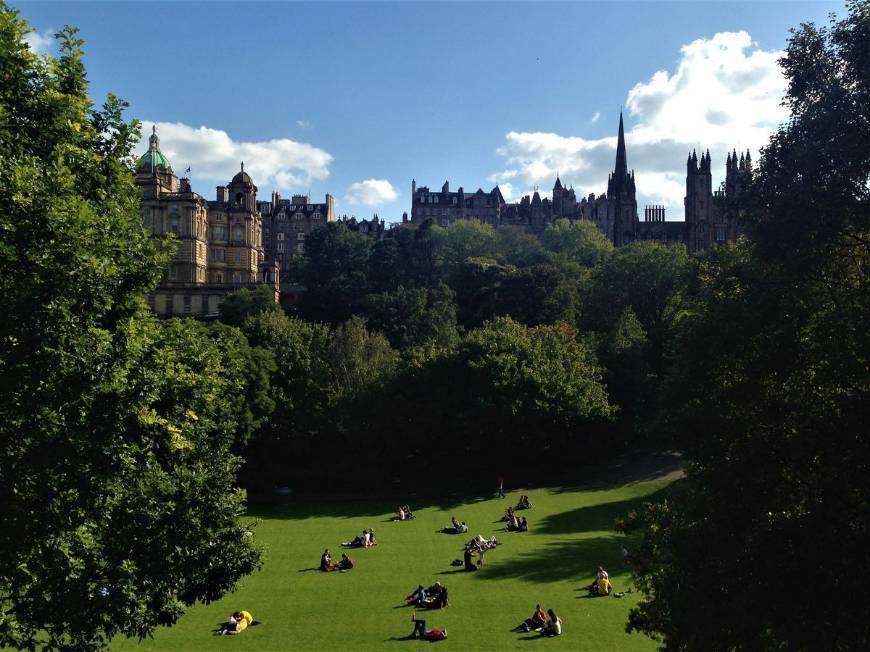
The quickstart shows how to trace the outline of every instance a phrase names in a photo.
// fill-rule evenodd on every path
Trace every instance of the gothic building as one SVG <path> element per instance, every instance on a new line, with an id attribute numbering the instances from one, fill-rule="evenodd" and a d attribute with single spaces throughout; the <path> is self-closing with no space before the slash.
<path id="1" fill-rule="evenodd" d="M 160 151 L 159 140 L 155 127 L 149 141 L 149 150 L 137 160 L 135 178 L 141 193 L 141 210 L 145 228 L 159 240 L 171 234 L 178 244 L 163 281 L 150 299 L 152 307 L 158 315 L 167 317 L 184 315 L 215 316 L 222 298 L 235 290 L 265 285 L 272 288 L 277 302 L 279 277 L 277 266 L 266 262 L 262 242 L 262 218 L 257 208 L 256 195 L 257 189 L 251 178 L 244 170 L 244 164 L 227 186 L 218 186 L 215 200 L 209 201 L 192 190 L 189 179 L 176 177 L 167 158 Z"/>
<path id="2" fill-rule="evenodd" d="M 507 204 L 497 186 L 487 193 L 480 189 L 467 196 L 461 187 L 457 193 L 449 193 L 449 185 L 446 181 L 440 193 L 430 191 L 428 187 L 418 187 L 412 181 L 412 208 L 410 222 L 419 224 L 427 220 L 444 227 L 459 219 L 476 219 L 487 224 L 517 227 L 538 236 L 556 219 L 590 220 L 617 246 L 640 240 L 653 240 L 665 243 L 684 243 L 691 252 L 705 249 L 715 243 L 722 243 L 737 238 L 737 219 L 736 200 L 751 176 L 751 159 L 748 151 L 738 159 L 736 151 L 729 155 L 726 164 L 726 181 L 722 190 L 713 192 L 710 153 L 702 154 L 699 160 L 695 151 L 688 157 L 684 221 L 666 221 L 664 206 L 645 206 L 643 222 L 639 219 L 634 170 L 628 168 L 623 119 L 620 113 L 615 166 L 608 178 L 606 193 L 597 196 L 592 193 L 578 201 L 573 188 L 565 188 L 557 174 L 551 198 L 542 198 L 537 191 L 515 203 Z"/>

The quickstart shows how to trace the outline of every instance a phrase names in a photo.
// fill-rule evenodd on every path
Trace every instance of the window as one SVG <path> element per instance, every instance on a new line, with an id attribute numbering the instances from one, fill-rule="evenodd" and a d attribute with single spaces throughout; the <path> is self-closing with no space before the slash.
<path id="1" fill-rule="evenodd" d="M 726 228 L 723 226 L 716 226 L 716 238 L 717 242 L 724 242 L 726 239 Z"/>
<path id="2" fill-rule="evenodd" d="M 321 214 L 318 212 L 316 212 L 312 214 L 311 219 L 315 220 L 319 220 L 321 218 Z"/>
<path id="3" fill-rule="evenodd" d="M 168 276 L 170 280 L 177 280 L 177 270 L 176 266 L 173 265 L 169 267 L 169 271 Z"/>
<path id="4" fill-rule="evenodd" d="M 232 274 L 232 280 L 234 284 L 237 284 L 241 282 L 241 277 L 240 273 L 236 272 Z"/>
<path id="5" fill-rule="evenodd" d="M 284 240 L 284 233 L 282 232 L 277 234 L 277 239 L 279 242 Z"/>
<path id="6" fill-rule="evenodd" d="M 226 241 L 227 237 L 227 226 L 224 224 L 216 224 L 211 226 L 212 235 L 213 240 Z"/>
<path id="7" fill-rule="evenodd" d="M 183 312 L 186 314 L 191 312 L 191 295 L 184 295 L 183 302 Z"/>
<path id="8" fill-rule="evenodd" d="M 305 233 L 299 232 L 301 233 L 297 233 L 297 241 L 304 241 L 305 239 Z"/>
<path id="9" fill-rule="evenodd" d="M 179 233 L 179 218 L 178 214 L 173 214 L 170 219 L 170 231 L 173 233 Z"/>
<path id="10" fill-rule="evenodd" d="M 284 251 L 284 244 L 283 242 L 279 242 L 277 245 L 277 250 L 280 254 L 281 253 Z"/>
<path id="11" fill-rule="evenodd" d="M 244 240 L 244 229 L 241 225 L 237 225 L 233 227 L 232 233 L 232 237 L 233 241 L 240 242 Z"/>
<path id="12" fill-rule="evenodd" d="M 298 253 L 304 253 L 304 243 L 301 243 L 301 242 L 297 244 L 296 248 Z"/>
<path id="13" fill-rule="evenodd" d="M 215 279 L 216 283 L 223 283 L 223 275 L 222 273 L 218 273 L 215 275 Z"/>

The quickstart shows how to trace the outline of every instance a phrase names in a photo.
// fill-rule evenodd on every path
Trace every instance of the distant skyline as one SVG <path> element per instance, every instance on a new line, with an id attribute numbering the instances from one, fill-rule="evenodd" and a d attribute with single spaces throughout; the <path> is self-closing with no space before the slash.
<path id="1" fill-rule="evenodd" d="M 723 179 L 726 151 L 751 149 L 754 159 L 772 129 L 788 115 L 779 102 L 786 86 L 776 62 L 792 28 L 803 22 L 826 23 L 829 12 L 845 15 L 844 2 L 704 3 L 272 3 L 39 3 L 13 4 L 37 31 L 28 40 L 37 51 L 57 52 L 51 34 L 67 22 L 81 29 L 92 96 L 99 104 L 110 91 L 130 102 L 128 117 L 143 120 L 142 154 L 155 122 L 163 150 L 180 176 L 189 166 L 194 190 L 212 199 L 215 185 L 228 182 L 243 160 L 265 201 L 275 189 L 284 196 L 310 192 L 315 202 L 332 193 L 338 213 L 398 221 L 410 207 L 410 181 L 438 188 L 447 180 L 470 191 L 498 184 L 509 202 L 537 188 L 548 195 L 557 174 L 580 195 L 604 192 L 613 165 L 619 111 L 625 113 L 628 165 L 636 171 L 639 211 L 647 204 L 665 204 L 669 219 L 682 219 L 686 155 L 694 148 L 711 151 L 715 187 Z"/>

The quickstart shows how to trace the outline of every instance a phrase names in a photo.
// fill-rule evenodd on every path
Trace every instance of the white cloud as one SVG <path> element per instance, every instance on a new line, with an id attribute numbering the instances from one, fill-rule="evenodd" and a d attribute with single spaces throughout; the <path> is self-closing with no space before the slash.
<path id="1" fill-rule="evenodd" d="M 599 111 L 596 111 L 590 120 L 590 124 L 592 124 L 597 123 L 601 116 L 601 114 Z"/>
<path id="2" fill-rule="evenodd" d="M 245 162 L 245 169 L 261 190 L 299 191 L 307 189 L 311 182 L 327 178 L 333 157 L 326 151 L 312 145 L 284 138 L 253 142 L 233 140 L 225 131 L 202 126 L 197 128 L 181 123 L 175 123 L 143 121 L 142 135 L 137 152 L 144 152 L 148 147 L 148 139 L 155 123 L 160 141 L 161 150 L 171 162 L 176 173 L 180 173 L 190 165 L 193 179 L 225 184 L 239 171 L 241 162 Z"/>
<path id="3" fill-rule="evenodd" d="M 635 124 L 626 134 L 629 167 L 636 170 L 639 205 L 654 203 L 669 206 L 669 219 L 680 219 L 685 185 L 685 162 L 687 154 L 694 148 L 709 149 L 713 158 L 714 188 L 723 177 L 726 153 L 734 148 L 744 151 L 749 148 L 754 155 L 766 142 L 772 130 L 787 118 L 787 110 L 780 104 L 787 84 L 777 62 L 782 52 L 760 50 L 746 31 L 718 33 L 710 39 L 699 39 L 682 47 L 680 60 L 672 72 L 658 71 L 647 81 L 635 85 L 628 91 L 626 107 Z M 553 133 L 511 131 L 506 136 L 506 143 L 497 152 L 506 159 L 506 170 L 490 175 L 493 180 L 507 174 L 528 186 L 537 184 L 550 188 L 558 171 L 564 184 L 573 184 L 579 195 L 604 192 L 608 173 L 613 170 L 616 136 L 592 139 Z M 611 117 L 615 135 L 617 116 Z"/>
<path id="4" fill-rule="evenodd" d="M 350 204 L 357 205 L 376 206 L 380 204 L 389 203 L 398 198 L 398 193 L 391 183 L 387 180 L 383 179 L 369 179 L 352 183 L 348 188 L 344 199 Z"/>
<path id="5" fill-rule="evenodd" d="M 304 129 L 308 129 L 311 125 L 310 121 L 301 119 L 297 120 L 296 119 L 296 124 L 300 127 Z"/>
<path id="6" fill-rule="evenodd" d="M 48 28 L 41 33 L 37 31 L 31 31 L 24 36 L 24 40 L 33 52 L 40 55 L 44 55 L 50 51 L 56 40 L 54 37 L 55 31 L 53 28 Z"/>

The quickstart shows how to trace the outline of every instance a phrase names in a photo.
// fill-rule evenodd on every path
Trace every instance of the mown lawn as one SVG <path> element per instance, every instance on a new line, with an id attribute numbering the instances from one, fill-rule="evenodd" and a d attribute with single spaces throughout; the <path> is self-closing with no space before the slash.
<path id="1" fill-rule="evenodd" d="M 408 522 L 388 521 L 398 498 L 290 498 L 285 505 L 251 508 L 251 519 L 259 519 L 255 537 L 267 550 L 263 569 L 243 581 L 237 591 L 216 603 L 194 607 L 172 628 L 159 630 L 152 641 L 116 640 L 112 649 L 145 651 L 274 650 L 426 649 L 485 650 L 530 649 L 529 642 L 550 650 L 653 650 L 655 642 L 623 630 L 628 612 L 640 597 L 635 592 L 623 598 L 588 598 L 580 587 L 590 582 L 598 563 L 608 569 L 617 592 L 628 589 L 629 578 L 619 555 L 624 539 L 611 529 L 616 517 L 665 489 L 669 480 L 658 479 L 601 489 L 556 488 L 528 490 L 534 508 L 525 512 L 530 524 L 529 533 L 506 533 L 498 521 L 507 505 L 515 504 L 521 492 L 512 490 L 505 499 L 483 498 L 408 499 L 418 518 Z M 443 610 L 417 612 L 427 618 L 427 625 L 447 628 L 449 639 L 434 644 L 409 639 L 411 610 L 402 599 L 419 584 L 428 585 L 440 580 L 449 589 L 450 606 Z M 461 557 L 461 543 L 471 536 L 438 534 L 436 530 L 448 524 L 451 514 L 470 525 L 470 534 L 495 535 L 504 543 L 486 555 L 484 567 L 474 574 L 450 566 L 451 560 Z M 372 549 L 349 551 L 357 566 L 348 573 L 320 573 L 316 569 L 321 552 L 328 546 L 337 558 L 341 541 L 349 540 L 365 527 L 374 527 L 380 545 Z M 563 619 L 564 636 L 551 639 L 510 631 L 530 614 L 538 601 Z M 212 630 L 236 609 L 249 609 L 260 624 L 237 636 L 212 636 Z"/>

